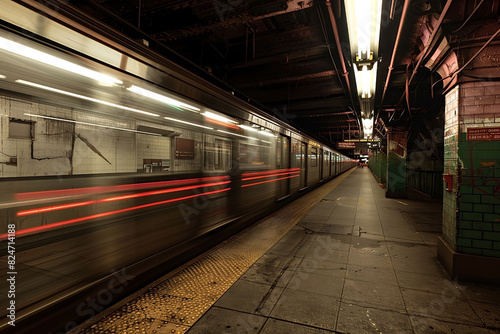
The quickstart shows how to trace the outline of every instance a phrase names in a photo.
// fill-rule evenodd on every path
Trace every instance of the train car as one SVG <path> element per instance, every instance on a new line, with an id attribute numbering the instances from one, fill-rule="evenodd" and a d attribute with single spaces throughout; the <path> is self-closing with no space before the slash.
<path id="1" fill-rule="evenodd" d="M 58 8 L 47 8 L 37 2 L 0 0 L 0 218 L 0 235 L 4 272 L 15 279 L 11 285 L 12 294 L 0 294 L 0 305 L 14 305 L 12 310 L 2 306 L 0 331 L 22 333 L 65 332 L 188 259 L 216 244 L 308 190 L 354 166 L 356 162 L 234 96 L 226 90 L 196 76 L 140 43 L 131 40 L 81 13 L 72 17 Z"/>

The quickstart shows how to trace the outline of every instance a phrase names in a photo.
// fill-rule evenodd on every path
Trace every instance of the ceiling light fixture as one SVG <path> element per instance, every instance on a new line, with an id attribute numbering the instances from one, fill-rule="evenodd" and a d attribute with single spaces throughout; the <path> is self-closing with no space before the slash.
<path id="1" fill-rule="evenodd" d="M 365 138 L 371 138 L 373 127 L 373 118 L 368 118 L 372 113 L 376 88 L 377 64 L 380 32 L 382 5 L 382 0 L 344 0 L 351 51 L 351 57 L 353 64 L 359 100 L 360 100 L 363 129 Z"/>
<path id="2" fill-rule="evenodd" d="M 374 61 L 378 52 L 381 20 L 382 4 L 382 0 L 344 0 L 347 19 L 349 37 L 351 48 L 352 59 L 357 62 L 362 60 L 369 61 Z"/>

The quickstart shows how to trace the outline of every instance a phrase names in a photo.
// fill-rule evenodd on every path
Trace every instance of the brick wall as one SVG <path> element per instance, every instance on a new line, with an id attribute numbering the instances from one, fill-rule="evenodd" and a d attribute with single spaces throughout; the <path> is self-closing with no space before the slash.
<path id="1" fill-rule="evenodd" d="M 445 171 L 457 175 L 452 192 L 445 192 L 444 201 L 446 208 L 443 217 L 443 233 L 448 242 L 452 241 L 457 251 L 462 253 L 487 256 L 500 257 L 500 141 L 468 141 L 466 135 L 467 129 L 473 127 L 500 127 L 500 82 L 478 82 L 474 83 L 463 83 L 447 95 L 447 103 L 445 128 Z M 455 216 L 455 236 L 451 224 L 452 216 Z M 456 106 L 458 118 L 452 113 Z M 458 99 L 458 106 L 451 103 Z M 453 132 L 458 128 L 458 133 Z M 448 129 L 449 136 L 446 135 Z"/>

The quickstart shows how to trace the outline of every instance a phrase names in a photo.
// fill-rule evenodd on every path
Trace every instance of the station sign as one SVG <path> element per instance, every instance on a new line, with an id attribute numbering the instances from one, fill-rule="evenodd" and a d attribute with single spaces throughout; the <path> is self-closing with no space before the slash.
<path id="1" fill-rule="evenodd" d="M 346 142 L 366 143 L 376 143 L 380 142 L 380 139 L 347 139 L 343 141 Z"/>
<path id="2" fill-rule="evenodd" d="M 337 144 L 337 148 L 340 149 L 355 149 L 356 147 L 356 143 L 352 142 L 338 142 Z"/>
<path id="3" fill-rule="evenodd" d="M 337 143 L 337 149 L 361 149 L 372 148 L 376 148 L 380 146 L 380 139 L 348 139 L 350 140 L 346 140 Z"/>
<path id="4" fill-rule="evenodd" d="M 472 128 L 467 128 L 467 133 L 466 140 L 469 141 L 483 141 L 500 140 L 500 127 L 476 127 Z"/>

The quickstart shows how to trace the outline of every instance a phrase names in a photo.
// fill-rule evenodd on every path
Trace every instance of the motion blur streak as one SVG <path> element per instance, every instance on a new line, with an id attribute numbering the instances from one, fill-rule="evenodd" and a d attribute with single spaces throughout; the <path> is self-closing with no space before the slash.
<path id="1" fill-rule="evenodd" d="M 234 129 L 239 130 L 241 129 L 237 126 L 226 122 L 221 121 L 206 117 L 205 120 L 213 124 L 220 125 L 225 127 Z"/>
<path id="2" fill-rule="evenodd" d="M 298 171 L 301 169 L 299 168 L 293 168 L 289 169 L 285 169 L 273 170 L 264 172 L 260 172 L 246 173 L 242 174 L 243 177 L 252 176 L 262 175 L 275 173 L 280 172 L 291 172 Z"/>
<path id="3" fill-rule="evenodd" d="M 113 186 L 95 187 L 71 189 L 54 190 L 46 191 L 19 193 L 15 194 L 15 199 L 19 201 L 24 200 L 37 199 L 51 197 L 69 196 L 94 194 L 108 192 L 116 192 L 130 190 L 134 190 L 177 185 L 199 182 L 226 180 L 230 178 L 227 176 L 218 176 L 216 177 L 211 177 L 179 180 L 155 182 L 141 183 Z"/>
<path id="4" fill-rule="evenodd" d="M 290 176 L 276 179 L 270 180 L 259 182 L 254 183 L 250 184 L 242 185 L 242 188 L 256 185 L 271 182 L 273 182 L 286 179 L 291 178 L 299 177 L 299 175 L 292 175 L 294 176 Z"/>
<path id="5" fill-rule="evenodd" d="M 60 210 L 82 206 L 101 203 L 121 200 L 141 197 L 168 193 L 181 191 L 194 189 L 204 187 L 208 187 L 226 184 L 231 181 L 225 181 L 223 182 L 211 183 L 191 186 L 175 188 L 160 190 L 120 196 L 111 197 L 98 200 L 67 204 L 63 205 L 53 206 L 35 209 L 29 210 L 19 211 L 16 216 L 24 216 L 39 213 Z"/>
<path id="6" fill-rule="evenodd" d="M 17 212 L 16 216 L 25 216 L 33 214 L 46 212 L 60 210 L 88 205 L 90 205 L 96 203 L 96 201 L 84 201 L 86 202 L 82 202 L 67 204 L 60 205 L 34 209 L 30 210 L 25 210 Z"/>
<path id="7" fill-rule="evenodd" d="M 226 188 L 222 189 L 183 197 L 156 202 L 146 204 L 114 211 L 107 212 L 96 214 L 89 216 L 72 219 L 55 223 L 44 225 L 23 229 L 16 231 L 16 236 L 19 236 L 31 233 L 44 231 L 88 220 L 105 217 L 117 214 L 150 207 L 165 204 L 193 198 L 203 196 L 224 192 L 230 190 L 230 188 Z M 0 234 L 0 241 L 8 238 L 8 234 Z"/>
<path id="8" fill-rule="evenodd" d="M 251 177 L 242 179 L 242 181 L 244 181 L 256 179 L 266 178 L 275 176 L 279 176 L 293 174 L 300 173 L 300 171 L 297 171 L 293 172 L 288 172 L 273 174 L 268 175 L 260 176 Z"/>

